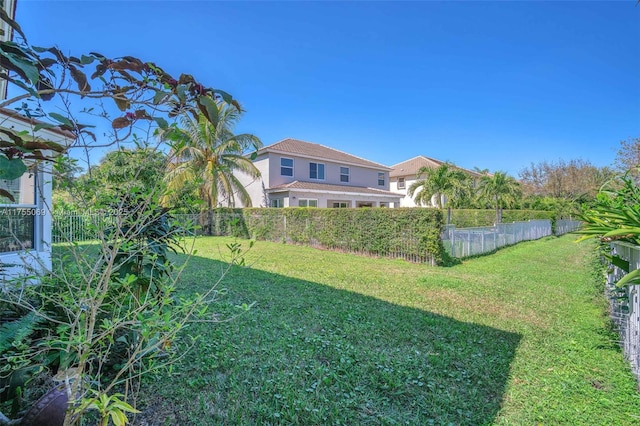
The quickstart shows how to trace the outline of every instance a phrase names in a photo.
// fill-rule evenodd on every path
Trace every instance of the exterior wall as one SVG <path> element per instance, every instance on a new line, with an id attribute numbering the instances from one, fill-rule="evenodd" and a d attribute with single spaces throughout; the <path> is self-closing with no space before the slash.
<path id="1" fill-rule="evenodd" d="M 408 189 L 416 180 L 405 177 L 405 189 L 398 189 L 398 178 L 395 176 L 390 184 L 390 191 L 393 192 L 405 195 L 400 201 L 400 207 L 417 207 L 417 205 L 414 201 L 412 197 L 408 196 Z"/>
<path id="2" fill-rule="evenodd" d="M 317 208 L 329 208 L 333 207 L 333 202 L 344 202 L 348 203 L 348 207 L 354 208 L 359 203 L 371 203 L 373 207 L 380 207 L 382 203 L 389 207 L 394 207 L 394 203 L 393 200 L 383 199 L 374 195 L 361 195 L 349 193 L 342 194 L 338 193 L 329 193 L 297 192 L 290 195 L 287 207 L 298 207 L 300 199 L 307 199 L 317 200 Z"/>
<path id="3" fill-rule="evenodd" d="M 254 164 L 261 173 L 261 177 L 255 179 L 243 173 L 236 174 L 236 176 L 245 187 L 251 198 L 252 202 L 252 207 L 267 207 L 264 199 L 265 197 L 263 188 L 268 188 L 268 184 L 270 173 L 269 162 L 266 156 L 261 156 L 254 160 Z M 236 198 L 236 207 L 247 207 Z"/>
<path id="4" fill-rule="evenodd" d="M 8 41 L 12 39 L 12 35 L 13 29 L 5 22 L 0 20 L 0 41 Z M 15 16 L 15 12 L 16 0 L 1 0 L 2 6 L 8 16 L 14 18 Z M 0 79 L 0 98 L 5 99 L 7 95 L 7 81 L 4 79 Z"/>
<path id="5" fill-rule="evenodd" d="M 286 184 L 297 180 L 299 181 L 314 182 L 338 185 L 368 187 L 389 191 L 389 172 L 384 170 L 378 170 L 357 166 L 327 161 L 320 159 L 312 159 L 291 155 L 287 155 L 276 153 L 268 153 L 269 161 L 269 180 L 265 179 L 265 183 L 268 183 L 267 187 L 272 187 Z M 310 178 L 310 163 L 317 163 L 324 164 L 325 168 L 325 179 L 319 180 Z M 281 158 L 289 158 L 294 160 L 293 177 L 282 176 L 280 170 Z M 348 183 L 340 181 L 340 167 L 348 167 L 350 179 Z M 385 179 L 385 185 L 378 186 L 378 172 L 384 173 Z"/>

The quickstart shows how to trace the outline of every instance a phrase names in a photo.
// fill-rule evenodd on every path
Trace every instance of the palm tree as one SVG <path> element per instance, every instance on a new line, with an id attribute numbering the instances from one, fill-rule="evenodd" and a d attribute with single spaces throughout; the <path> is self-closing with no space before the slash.
<path id="1" fill-rule="evenodd" d="M 478 192 L 479 198 L 484 200 L 489 204 L 495 207 L 496 211 L 496 223 L 502 223 L 502 209 L 511 206 L 520 199 L 521 195 L 520 183 L 514 178 L 508 175 L 504 172 L 499 171 L 491 175 L 486 175 L 481 178 L 479 183 Z"/>
<path id="2" fill-rule="evenodd" d="M 408 187 L 408 195 L 413 198 L 416 193 L 414 200 L 418 205 L 429 205 L 433 202 L 434 207 L 443 208 L 446 203 L 446 197 L 452 198 L 456 196 L 459 188 L 466 178 L 465 174 L 454 166 L 448 163 L 444 163 L 436 168 L 432 168 L 424 166 L 419 169 L 417 174 L 418 180 Z M 450 205 L 448 206 L 447 217 L 447 223 L 450 223 L 451 215 Z"/>
<path id="3" fill-rule="evenodd" d="M 234 207 L 236 198 L 242 202 L 244 206 L 251 206 L 251 199 L 245 187 L 234 173 L 239 171 L 254 178 L 260 177 L 260 172 L 246 154 L 263 146 L 259 138 L 251 134 L 233 134 L 233 127 L 240 117 L 241 111 L 232 106 L 221 101 L 217 103 L 218 113 L 214 125 L 201 114 L 196 117 L 185 116 L 181 122 L 182 128 L 173 128 L 165 131 L 162 137 L 172 142 L 172 151 L 165 178 L 168 190 L 163 198 L 163 203 L 168 204 L 180 191 L 197 181 L 198 197 L 205 202 L 208 215 L 206 227 L 206 233 L 211 234 L 213 227 L 213 208 L 221 206 Z"/>

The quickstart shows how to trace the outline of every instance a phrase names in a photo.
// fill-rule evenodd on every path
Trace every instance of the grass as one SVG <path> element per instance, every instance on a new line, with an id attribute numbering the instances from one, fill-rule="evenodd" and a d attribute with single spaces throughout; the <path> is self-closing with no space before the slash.
<path id="1" fill-rule="evenodd" d="M 489 256 L 473 259 L 451 268 L 436 268 L 399 261 L 355 256 L 269 242 L 258 242 L 246 256 L 248 267 L 233 266 L 221 284 L 226 291 L 213 308 L 223 318 L 237 314 L 236 305 L 255 302 L 255 306 L 231 321 L 212 324 L 192 324 L 186 331 L 182 344 L 187 345 L 192 335 L 198 337 L 192 350 L 167 373 L 147 379 L 137 405 L 144 411 L 133 424 L 184 425 L 393 425 L 397 424 L 422 425 L 558 425 L 628 425 L 640 423 L 640 402 L 637 385 L 614 340 L 589 243 L 577 244 L 568 236 L 518 244 Z M 183 278 L 181 292 L 202 291 L 217 280 L 226 266 L 225 245 L 234 240 L 223 238 L 201 238 L 195 243 L 200 253 L 191 260 Z"/>

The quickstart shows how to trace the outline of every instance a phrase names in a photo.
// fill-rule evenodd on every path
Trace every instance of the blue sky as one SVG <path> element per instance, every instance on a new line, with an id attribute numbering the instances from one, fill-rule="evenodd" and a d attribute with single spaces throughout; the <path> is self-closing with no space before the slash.
<path id="1" fill-rule="evenodd" d="M 621 140 L 640 136 L 640 8 L 635 1 L 609 2 L 233 2 L 202 1 L 50 1 L 18 0 L 17 18 L 33 45 L 56 46 L 74 56 L 94 50 L 108 56 L 132 55 L 156 63 L 172 73 L 188 72 L 206 84 L 231 92 L 247 111 L 236 131 L 255 133 L 267 145 L 288 137 L 319 143 L 390 166 L 421 154 L 471 169 L 475 167 L 506 171 L 517 177 L 518 171 L 532 163 L 582 158 L 598 166 L 612 165 Z"/>

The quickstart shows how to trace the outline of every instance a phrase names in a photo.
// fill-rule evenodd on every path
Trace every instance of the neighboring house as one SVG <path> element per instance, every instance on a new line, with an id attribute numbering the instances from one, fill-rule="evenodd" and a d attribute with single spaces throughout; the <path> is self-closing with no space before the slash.
<path id="1" fill-rule="evenodd" d="M 14 197 L 14 202 L 0 195 L 0 282 L 18 274 L 30 274 L 34 272 L 51 270 L 50 246 L 51 242 L 51 203 L 52 197 L 51 164 L 44 162 L 32 165 L 27 173 L 15 180 L 0 180 L 0 187 L 10 192 Z M 38 122 L 23 116 L 12 110 L 0 109 L 0 127 L 21 131 L 25 130 L 38 138 L 67 146 L 74 138 L 73 133 L 54 129 L 43 129 L 34 133 L 33 128 Z"/>
<path id="2" fill-rule="evenodd" d="M 392 166 L 391 165 L 390 180 L 390 191 L 404 195 L 400 202 L 400 207 L 418 207 L 413 198 L 408 195 L 408 190 L 411 185 L 419 179 L 418 174 L 419 170 L 423 167 L 432 168 L 437 168 L 446 162 L 423 156 L 418 156 Z M 457 168 L 477 178 L 483 176 L 479 173 L 464 169 L 456 166 Z M 435 200 L 432 200 L 432 205 L 434 205 Z"/>
<path id="3" fill-rule="evenodd" d="M 289 138 L 258 150 L 254 163 L 261 173 L 261 177 L 255 180 L 244 176 L 238 176 L 246 185 L 254 207 L 316 207 L 343 208 L 366 207 L 398 207 L 402 196 L 389 191 L 389 176 L 390 168 L 322 145 Z"/>

